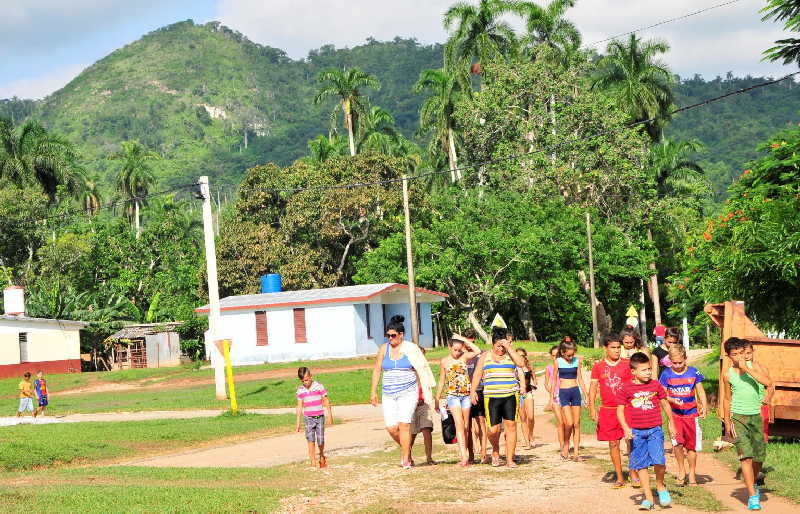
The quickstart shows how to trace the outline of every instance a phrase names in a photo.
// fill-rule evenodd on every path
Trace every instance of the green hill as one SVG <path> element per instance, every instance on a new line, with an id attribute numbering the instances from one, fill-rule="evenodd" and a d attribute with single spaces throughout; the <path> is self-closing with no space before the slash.
<path id="1" fill-rule="evenodd" d="M 106 159 L 123 140 L 138 139 L 165 158 L 156 167 L 161 187 L 195 180 L 197 176 L 208 173 L 216 184 L 235 185 L 249 166 L 269 161 L 287 164 L 306 153 L 306 140 L 327 131 L 333 101 L 316 107 L 312 101 L 318 87 L 316 80 L 318 72 L 325 68 L 357 65 L 381 79 L 383 89 L 370 95 L 372 101 L 396 115 L 400 129 L 408 136 L 414 134 L 421 97 L 409 91 L 421 69 L 440 65 L 441 46 L 420 46 L 416 41 L 399 39 L 389 42 L 370 41 L 353 49 L 339 49 L 327 46 L 311 53 L 306 61 L 290 60 L 283 51 L 249 42 L 245 37 L 215 22 L 199 26 L 188 20 L 159 29 L 97 61 L 62 89 L 42 101 L 35 113 L 46 125 L 79 145 L 90 166 L 109 183 L 112 163 Z"/>
<path id="2" fill-rule="evenodd" d="M 107 156 L 118 149 L 120 141 L 138 139 L 165 158 L 156 165 L 160 188 L 193 181 L 200 175 L 210 175 L 214 184 L 232 187 L 239 182 L 246 168 L 269 161 L 285 165 L 306 154 L 306 141 L 328 130 L 332 100 L 321 106 L 312 105 L 319 71 L 332 67 L 359 67 L 377 76 L 383 85 L 379 92 L 367 91 L 372 102 L 392 112 L 403 134 L 412 138 L 418 119 L 418 109 L 423 97 L 410 91 L 421 70 L 441 66 L 442 45 L 425 46 L 407 38 L 381 42 L 372 39 L 354 48 L 336 49 L 331 44 L 310 52 L 307 59 L 293 61 L 281 50 L 259 45 L 216 22 L 198 26 L 189 19 L 155 31 L 99 60 L 61 90 L 38 103 L 17 99 L 0 101 L 0 116 L 22 118 L 28 115 L 39 117 L 48 126 L 79 145 L 88 165 L 110 186 L 114 170 Z M 775 131 L 797 122 L 800 103 L 797 83 L 787 81 L 679 115 L 666 131 L 670 137 L 699 138 L 707 147 L 700 157 L 719 197 L 746 163 L 757 155 L 754 146 Z M 707 81 L 701 78 L 683 79 L 675 87 L 678 105 L 685 105 L 766 80 L 760 77 L 737 78 L 730 76 Z"/>

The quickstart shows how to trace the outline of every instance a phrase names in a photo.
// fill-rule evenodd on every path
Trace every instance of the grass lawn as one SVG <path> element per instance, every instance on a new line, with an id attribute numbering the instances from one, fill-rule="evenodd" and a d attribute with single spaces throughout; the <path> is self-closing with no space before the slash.
<path id="1" fill-rule="evenodd" d="M 67 374 L 60 374 L 46 375 L 48 390 L 54 392 L 80 387 L 86 385 L 89 380 L 89 374 L 77 373 L 71 373 Z M 0 379 L 0 398 L 17 398 L 18 394 L 18 386 L 23 376 Z M 35 366 L 30 369 L 32 374 L 31 381 L 36 379 L 35 375 L 36 371 Z"/>
<path id="2" fill-rule="evenodd" d="M 280 498 L 297 492 L 297 478 L 291 467 L 235 469 L 196 468 L 89 467 L 85 468 L 59 469 L 19 473 L 0 473 L 0 509 L 4 512 L 94 512 L 123 513 L 168 512 L 268 512 L 278 509 Z"/>
<path id="3" fill-rule="evenodd" d="M 250 414 L 234 416 L 224 414 L 215 418 L 201 418 L 185 420 L 160 420 L 121 422 L 89 422 L 37 425 L 16 425 L 0 429 L 0 470 L 24 470 L 38 467 L 72 463 L 83 463 L 106 459 L 131 456 L 156 450 L 173 449 L 236 435 L 277 430 L 294 425 L 294 415 L 256 415 Z"/>

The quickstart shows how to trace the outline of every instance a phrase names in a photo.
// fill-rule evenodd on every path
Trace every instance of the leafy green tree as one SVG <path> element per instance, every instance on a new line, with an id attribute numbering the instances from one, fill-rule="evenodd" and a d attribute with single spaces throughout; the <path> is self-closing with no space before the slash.
<path id="1" fill-rule="evenodd" d="M 17 128 L 8 120 L 0 119 L 0 180 L 4 179 L 21 187 L 27 185 L 38 184 L 51 203 L 56 202 L 56 194 L 59 186 L 63 186 L 68 192 L 74 195 L 78 194 L 83 183 L 83 169 L 78 165 L 77 156 L 74 146 L 61 137 L 48 132 L 38 121 L 27 121 Z"/>
<path id="2" fill-rule="evenodd" d="M 369 87 L 376 90 L 380 89 L 380 83 L 377 78 L 357 68 L 353 68 L 345 70 L 332 69 L 321 72 L 317 79 L 322 85 L 313 101 L 317 105 L 329 97 L 336 97 L 340 100 L 332 113 L 332 120 L 335 120 L 336 113 L 341 109 L 348 136 L 351 157 L 356 155 L 356 136 L 355 132 L 358 125 L 358 117 L 367 111 L 367 102 L 361 92 L 362 88 Z"/>
<path id="3" fill-rule="evenodd" d="M 463 63 L 471 64 L 471 72 L 480 73 L 481 63 L 513 55 L 516 43 L 516 36 L 510 25 L 501 18 L 511 10 L 511 3 L 503 0 L 479 0 L 478 6 L 465 2 L 457 2 L 448 9 L 444 15 L 443 24 L 450 33 L 450 37 L 445 47 L 445 68 L 455 69 Z"/>
<path id="4" fill-rule="evenodd" d="M 92 215 L 96 214 L 100 208 L 102 197 L 99 186 L 96 180 L 87 178 L 81 191 L 80 196 L 80 201 L 81 205 L 87 214 Z"/>
<path id="5" fill-rule="evenodd" d="M 109 159 L 122 161 L 122 165 L 117 175 L 116 182 L 117 191 L 133 204 L 133 218 L 135 226 L 136 239 L 141 237 L 140 213 L 140 206 L 142 202 L 142 198 L 146 196 L 155 180 L 150 161 L 161 159 L 158 154 L 148 150 L 144 145 L 137 141 L 126 141 L 121 143 L 121 151 L 111 154 Z"/>
<path id="6" fill-rule="evenodd" d="M 378 106 L 373 106 L 359 119 L 361 127 L 357 147 L 357 152 L 370 151 L 387 154 L 391 154 L 392 147 L 397 145 L 399 134 L 396 127 L 394 118 L 388 111 Z"/>
<path id="7" fill-rule="evenodd" d="M 414 91 L 418 93 L 429 91 L 431 94 L 420 107 L 420 125 L 418 133 L 426 136 L 432 133 L 431 148 L 434 152 L 439 151 L 446 155 L 451 177 L 451 183 L 461 179 L 462 175 L 458 167 L 458 157 L 456 147 L 456 135 L 454 113 L 456 104 L 464 99 L 465 95 L 457 76 L 446 69 L 428 69 L 421 72 L 418 80 L 414 86 Z"/>
<path id="8" fill-rule="evenodd" d="M 765 14 L 761 20 L 764 21 L 772 19 L 777 22 L 784 22 L 784 30 L 789 31 L 796 32 L 800 31 L 800 5 L 795 0 L 769 0 L 768 5 L 761 10 Z M 793 62 L 800 62 L 800 38 L 787 38 L 775 41 L 775 45 L 764 52 L 765 58 L 771 61 L 783 60 L 783 63 L 787 65 Z"/>
<path id="9" fill-rule="evenodd" d="M 23 278 L 33 271 L 35 264 L 34 259 L 37 251 L 42 245 L 49 234 L 45 220 L 48 214 L 48 197 L 41 192 L 29 187 L 21 189 L 14 187 L 0 187 L 0 266 L 13 268 L 19 279 Z"/>
<path id="10" fill-rule="evenodd" d="M 670 293 L 676 301 L 701 308 L 704 303 L 725 301 L 733 299 L 745 301 L 750 316 L 764 328 L 786 332 L 788 338 L 800 336 L 800 322 L 796 314 L 800 309 L 800 195 L 800 175 L 797 164 L 797 156 L 800 152 L 800 128 L 796 127 L 774 135 L 758 147 L 762 156 L 748 166 L 729 190 L 729 198 L 721 214 L 698 225 L 682 257 L 683 269 L 671 277 Z"/>
<path id="11" fill-rule="evenodd" d="M 574 54 L 579 48 L 581 44 L 581 35 L 575 25 L 565 17 L 567 10 L 575 5 L 576 0 L 551 0 L 545 7 L 541 6 L 534 2 L 528 1 L 513 2 L 512 10 L 523 18 L 526 28 L 526 34 L 520 41 L 524 52 L 531 54 L 537 50 L 546 49 L 551 56 L 562 58 Z"/>
<path id="12" fill-rule="evenodd" d="M 309 154 L 308 159 L 312 162 L 323 162 L 332 157 L 346 155 L 348 145 L 347 140 L 338 135 L 332 134 L 329 136 L 319 135 L 314 139 L 308 141 Z"/>
<path id="13" fill-rule="evenodd" d="M 628 113 L 633 121 L 638 122 L 648 121 L 644 126 L 653 141 L 659 141 L 669 111 L 673 104 L 673 94 L 671 88 L 673 77 L 667 65 L 656 58 L 660 54 L 665 54 L 670 48 L 666 42 L 656 40 L 642 41 L 636 34 L 631 34 L 627 42 L 613 41 L 608 44 L 607 55 L 599 62 L 593 81 L 593 87 L 609 92 L 615 99 L 620 107 Z"/>

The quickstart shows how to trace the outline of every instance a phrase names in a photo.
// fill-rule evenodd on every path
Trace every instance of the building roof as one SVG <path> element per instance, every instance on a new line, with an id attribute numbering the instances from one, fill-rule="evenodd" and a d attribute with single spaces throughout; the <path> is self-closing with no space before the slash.
<path id="1" fill-rule="evenodd" d="M 81 329 L 88 325 L 88 323 L 74 320 L 65 320 L 31 317 L 23 315 L 12 315 L 2 314 L 0 317 L 0 321 L 14 321 L 30 323 L 56 323 L 65 328 L 74 328 Z"/>
<path id="2" fill-rule="evenodd" d="M 382 283 L 317 289 L 248 295 L 232 296 L 221 299 L 221 311 L 249 310 L 295 306 L 324 304 L 329 303 L 366 302 L 375 297 L 397 290 L 407 290 L 408 286 L 404 284 L 392 283 Z M 425 301 L 432 302 L 443 301 L 447 294 L 422 288 L 415 288 L 417 295 L 423 297 Z M 209 313 L 209 305 L 205 305 L 196 309 L 196 313 Z"/>
<path id="3" fill-rule="evenodd" d="M 148 335 L 165 332 L 173 332 L 175 328 L 183 324 L 183 322 L 166 322 L 162 323 L 140 324 L 134 324 L 126 326 L 117 332 L 108 337 L 110 339 L 141 339 Z"/>

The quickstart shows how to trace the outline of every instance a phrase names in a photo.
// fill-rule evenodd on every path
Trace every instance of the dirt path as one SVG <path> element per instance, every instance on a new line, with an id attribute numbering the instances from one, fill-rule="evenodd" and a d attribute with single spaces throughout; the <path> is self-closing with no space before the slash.
<path id="1" fill-rule="evenodd" d="M 74 389 L 59 391 L 57 395 L 70 395 L 90 393 L 143 391 L 163 389 L 165 385 L 165 377 L 155 377 L 123 383 L 96 381 Z M 279 378 L 296 378 L 297 371 L 293 367 L 255 372 L 249 372 L 238 369 L 236 371 L 236 382 L 243 382 Z M 214 385 L 214 377 L 188 378 L 168 380 L 169 389 Z M 361 364 L 336 367 L 322 367 L 316 373 L 320 375 L 331 372 L 342 372 L 369 369 L 374 365 L 371 361 Z"/>

